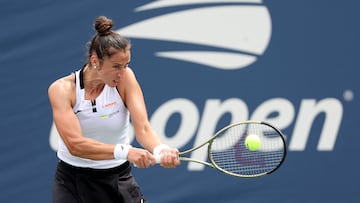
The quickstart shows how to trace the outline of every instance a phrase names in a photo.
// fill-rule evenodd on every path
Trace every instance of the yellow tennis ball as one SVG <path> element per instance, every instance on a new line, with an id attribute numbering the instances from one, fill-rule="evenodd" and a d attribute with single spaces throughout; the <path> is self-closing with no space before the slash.
<path id="1" fill-rule="evenodd" d="M 245 144 L 247 149 L 251 151 L 256 151 L 260 148 L 261 144 L 261 141 L 258 135 L 252 134 L 251 134 L 247 136 L 245 140 Z"/>

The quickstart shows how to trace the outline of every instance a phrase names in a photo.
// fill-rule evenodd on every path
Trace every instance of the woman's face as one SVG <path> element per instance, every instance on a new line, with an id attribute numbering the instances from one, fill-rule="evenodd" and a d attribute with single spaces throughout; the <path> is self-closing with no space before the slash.
<path id="1" fill-rule="evenodd" d="M 124 76 L 125 70 L 130 62 L 131 56 L 130 50 L 127 50 L 123 51 L 119 51 L 111 56 L 110 58 L 108 57 L 104 57 L 100 66 L 101 69 L 100 69 L 99 73 L 105 84 L 106 84 L 111 87 L 113 87 L 117 86 L 119 82 L 122 78 Z"/>

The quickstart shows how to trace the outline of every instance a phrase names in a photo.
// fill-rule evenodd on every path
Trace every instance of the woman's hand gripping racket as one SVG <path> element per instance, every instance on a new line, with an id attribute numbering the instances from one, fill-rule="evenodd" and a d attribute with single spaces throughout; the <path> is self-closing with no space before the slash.
<path id="1" fill-rule="evenodd" d="M 266 122 L 248 121 L 229 125 L 220 130 L 210 139 L 204 143 L 194 148 L 184 151 L 179 154 L 179 160 L 184 161 L 194 162 L 208 166 L 218 170 L 226 174 L 238 177 L 249 178 L 263 176 L 271 173 L 278 169 L 284 161 L 286 154 L 286 144 L 285 139 L 281 131 Z M 207 145 L 209 162 L 202 161 L 186 157 L 184 156 L 206 145 Z M 161 157 L 157 157 L 157 161 L 159 161 Z"/>

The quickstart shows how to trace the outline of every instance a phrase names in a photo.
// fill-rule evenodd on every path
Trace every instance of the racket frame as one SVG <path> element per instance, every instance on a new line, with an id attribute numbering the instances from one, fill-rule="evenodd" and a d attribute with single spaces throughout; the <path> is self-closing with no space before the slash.
<path id="1" fill-rule="evenodd" d="M 205 142 L 195 147 L 179 153 L 179 160 L 184 161 L 197 163 L 202 164 L 215 169 L 225 174 L 237 177 L 246 178 L 250 178 L 259 177 L 270 174 L 278 169 L 283 163 L 285 159 L 287 152 L 286 142 L 285 137 L 281 131 L 269 123 L 262 121 L 258 121 L 251 120 L 247 121 L 244 121 L 231 124 L 226 126 L 215 133 L 215 135 Z M 278 165 L 271 170 L 263 173 L 250 175 L 243 175 L 230 172 L 219 167 L 213 159 L 211 152 L 211 147 L 212 143 L 221 133 L 230 128 L 237 125 L 241 125 L 243 124 L 259 124 L 266 125 L 276 131 L 281 139 L 283 143 L 284 149 L 283 156 L 281 160 Z M 185 157 L 183 156 L 190 153 L 202 147 L 207 144 L 208 144 L 207 150 L 208 160 L 211 162 L 201 161 L 196 159 Z"/>

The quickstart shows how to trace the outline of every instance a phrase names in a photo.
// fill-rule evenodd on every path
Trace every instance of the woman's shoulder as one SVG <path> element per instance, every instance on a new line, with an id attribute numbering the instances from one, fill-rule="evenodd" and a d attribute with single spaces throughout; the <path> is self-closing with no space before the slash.
<path id="1" fill-rule="evenodd" d="M 75 90 L 75 74 L 73 73 L 69 75 L 58 79 L 51 83 L 48 89 L 49 93 L 54 92 L 52 93 L 63 94 L 70 93 Z"/>

